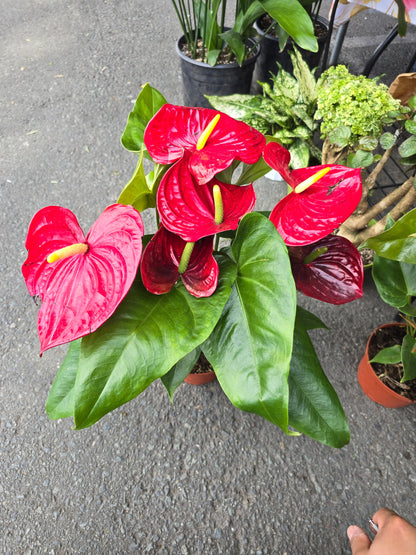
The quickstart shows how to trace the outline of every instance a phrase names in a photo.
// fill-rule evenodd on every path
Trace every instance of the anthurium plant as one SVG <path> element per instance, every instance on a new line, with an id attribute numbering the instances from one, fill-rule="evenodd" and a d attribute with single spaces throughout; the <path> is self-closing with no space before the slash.
<path id="1" fill-rule="evenodd" d="M 237 61 L 240 65 L 250 54 L 253 48 L 249 48 L 247 44 L 248 39 L 256 34 L 253 25 L 256 20 L 265 14 L 269 14 L 298 45 L 308 50 L 316 52 L 318 48 L 311 17 L 298 0 L 241 0 L 237 0 L 233 5 L 225 0 L 194 0 L 190 2 L 186 0 L 171 0 L 182 29 L 187 47 L 187 54 L 192 58 L 213 65 L 218 63 L 220 56 L 229 61 Z M 226 23 L 227 19 L 232 17 L 233 24 L 231 28 L 227 28 Z"/>
<path id="2" fill-rule="evenodd" d="M 203 353 L 213 367 L 223 392 L 237 408 L 260 415 L 280 427 L 287 434 L 303 433 L 330 446 L 341 447 L 350 440 L 346 418 L 335 391 L 322 370 L 308 331 L 326 326 L 315 316 L 297 304 L 296 290 L 322 301 L 340 305 L 361 297 L 363 272 L 360 254 L 349 241 L 332 233 L 355 208 L 361 196 L 360 170 L 334 165 L 289 170 L 290 152 L 251 127 L 216 110 L 169 105 L 159 92 L 146 84 L 137 100 L 122 137 L 122 145 L 138 155 L 138 164 L 131 180 L 123 189 L 117 203 L 107 207 L 85 237 L 74 215 L 65 208 L 51 206 L 41 209 L 31 221 L 26 244 L 28 255 L 22 270 L 30 294 L 41 299 L 38 321 L 41 352 L 67 342 L 70 347 L 51 389 L 46 408 L 50 418 L 74 417 L 75 429 L 85 428 L 141 393 L 160 377 L 171 398 Z M 253 211 L 256 198 L 252 182 L 272 169 L 279 170 L 292 191 L 278 202 L 275 198 L 270 215 Z M 155 210 L 157 232 L 145 234 L 141 214 L 145 210 Z M 150 162 L 152 169 L 147 175 L 144 168 Z"/>
<path id="3" fill-rule="evenodd" d="M 370 362 L 377 362 L 383 364 L 402 364 L 403 370 L 402 383 L 416 378 L 416 308 L 411 304 L 416 294 L 416 208 L 401 217 L 396 223 L 390 217 L 384 232 L 375 237 L 368 239 L 362 247 L 372 248 L 376 253 L 373 264 L 372 273 L 377 290 L 382 300 L 399 311 L 406 326 L 406 333 L 401 344 L 381 350 Z"/>

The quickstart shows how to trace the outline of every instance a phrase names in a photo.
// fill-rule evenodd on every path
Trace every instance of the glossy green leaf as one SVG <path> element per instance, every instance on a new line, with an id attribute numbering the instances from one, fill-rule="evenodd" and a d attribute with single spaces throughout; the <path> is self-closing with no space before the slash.
<path id="1" fill-rule="evenodd" d="M 346 417 L 336 393 L 323 371 L 307 330 L 318 326 L 318 321 L 311 327 L 311 316 L 304 317 L 307 311 L 298 309 L 295 326 L 292 358 L 289 376 L 289 424 L 299 431 L 318 441 L 333 447 L 340 448 L 349 442 L 350 436 Z"/>
<path id="2" fill-rule="evenodd" d="M 155 113 L 167 102 L 161 93 L 152 87 L 147 83 L 142 89 L 136 101 L 133 110 L 129 113 L 127 124 L 122 136 L 121 141 L 123 145 L 127 150 L 139 153 L 143 145 L 143 141 L 144 131 L 148 123 Z"/>
<path id="3" fill-rule="evenodd" d="M 401 381 L 403 382 L 414 379 L 416 378 L 416 353 L 411 351 L 413 351 L 416 349 L 416 339 L 410 335 L 406 334 L 403 340 L 402 347 L 402 357 L 404 374 Z"/>
<path id="4" fill-rule="evenodd" d="M 293 39 L 300 47 L 314 52 L 318 52 L 318 46 L 314 31 L 313 25 L 310 17 L 306 11 L 297 0 L 291 0 L 289 3 L 288 0 L 261 0 L 260 2 L 265 10 Z"/>
<path id="5" fill-rule="evenodd" d="M 398 149 L 400 156 L 404 157 L 404 158 L 412 156 L 416 154 L 416 136 L 412 135 L 401 144 Z"/>
<path id="6" fill-rule="evenodd" d="M 242 410 L 255 413 L 269 420 L 287 432 L 288 416 L 288 376 L 293 336 L 293 330 L 296 308 L 296 293 L 286 247 L 272 223 L 259 213 L 249 213 L 241 221 L 231 248 L 238 267 L 238 273 L 232 292 L 221 317 L 213 332 L 201 348 L 216 372 L 219 383 L 232 403 Z"/>
<path id="7" fill-rule="evenodd" d="M 310 156 L 309 149 L 306 143 L 301 140 L 295 140 L 293 144 L 288 149 L 290 153 L 291 157 L 291 168 L 295 169 L 307 167 L 309 164 L 309 160 Z"/>
<path id="8" fill-rule="evenodd" d="M 357 150 L 356 154 L 351 158 L 351 162 L 349 158 L 350 167 L 354 168 L 367 167 L 373 163 L 373 155 L 369 152 L 362 150 Z"/>
<path id="9" fill-rule="evenodd" d="M 383 149 L 386 150 L 390 148 L 394 145 L 395 141 L 395 138 L 393 134 L 389 132 L 388 132 L 381 134 L 380 140 L 380 144 Z"/>
<path id="10" fill-rule="evenodd" d="M 411 109 L 414 110 L 416 109 L 416 95 L 414 95 L 408 100 L 408 104 Z"/>
<path id="11" fill-rule="evenodd" d="M 399 161 L 401 165 L 406 166 L 415 166 L 416 164 L 416 155 L 414 155 L 412 156 L 399 158 L 401 159 Z"/>
<path id="12" fill-rule="evenodd" d="M 406 284 L 407 294 L 410 296 L 416 296 L 416 264 L 408 264 L 401 261 L 400 265 L 403 276 Z"/>
<path id="13" fill-rule="evenodd" d="M 414 134 L 416 134 L 416 121 L 410 119 L 405 121 L 405 127 L 408 132 Z"/>
<path id="14" fill-rule="evenodd" d="M 378 144 L 378 140 L 376 138 L 368 136 L 364 136 L 366 137 L 361 137 L 359 140 L 359 144 L 360 148 L 366 151 L 372 151 L 377 148 Z"/>
<path id="15" fill-rule="evenodd" d="M 247 164 L 242 164 L 242 170 L 240 175 L 235 185 L 244 185 L 249 184 L 253 182 L 267 174 L 271 169 L 266 163 L 261 156 L 260 159 L 254 164 L 249 165 Z M 276 137 L 266 136 L 266 142 L 275 142 L 281 144 L 281 143 Z"/>
<path id="16" fill-rule="evenodd" d="M 315 329 L 330 329 L 326 325 L 321 319 L 311 312 L 298 305 L 296 312 L 296 317 L 299 325 L 301 324 L 303 328 L 307 331 Z"/>
<path id="17" fill-rule="evenodd" d="M 167 391 L 171 400 L 173 400 L 173 396 L 175 391 L 183 382 L 197 362 L 201 352 L 200 347 L 197 347 L 176 363 L 166 374 L 161 377 L 161 380 Z"/>
<path id="18" fill-rule="evenodd" d="M 310 104 L 315 102 L 317 97 L 316 86 L 316 79 L 305 60 L 303 58 L 301 54 L 295 46 L 293 51 L 289 51 L 293 67 L 293 73 L 299 84 L 301 96 L 305 104 Z"/>
<path id="19" fill-rule="evenodd" d="M 328 138 L 331 143 L 334 143 L 341 148 L 347 146 L 352 133 L 351 128 L 347 126 L 340 126 L 328 133 Z"/>
<path id="20" fill-rule="evenodd" d="M 233 30 L 245 36 L 246 36 L 248 32 L 252 26 L 254 22 L 264 14 L 264 10 L 261 4 L 258 0 L 251 0 L 244 5 L 244 2 L 240 2 L 240 10 L 236 18 Z"/>
<path id="21" fill-rule="evenodd" d="M 229 296 L 236 273 L 236 266 L 228 257 L 220 256 L 218 261 L 220 266 L 220 276 L 216 292 L 210 297 L 197 299 L 189 294 L 180 282 L 169 293 L 159 296 L 153 295 L 146 291 L 139 280 L 134 283 L 125 299 L 111 318 L 93 334 L 85 337 L 82 343 L 74 396 L 74 420 L 77 429 L 90 426 L 107 413 L 134 398 L 156 379 L 168 372 L 170 368 L 207 338 L 218 320 Z"/>
<path id="22" fill-rule="evenodd" d="M 52 419 L 58 419 L 68 417 L 73 415 L 74 399 L 74 388 L 80 353 L 82 339 L 81 338 L 70 343 L 67 354 L 59 370 L 49 393 L 46 404 L 46 409 L 48 416 Z"/>
<path id="23" fill-rule="evenodd" d="M 370 363 L 376 362 L 382 364 L 396 364 L 402 361 L 401 345 L 395 345 L 393 346 L 384 348 L 377 353 L 375 357 L 370 360 Z"/>
<path id="24" fill-rule="evenodd" d="M 232 51 L 235 55 L 238 63 L 240 67 L 245 57 L 246 49 L 245 43 L 242 39 L 242 35 L 233 30 L 229 30 L 219 35 L 229 46 Z"/>
<path id="25" fill-rule="evenodd" d="M 416 209 L 413 209 L 402 217 L 389 229 L 376 236 L 366 240 L 360 247 L 371 248 L 379 255 L 391 259 L 416 265 Z"/>
<path id="26" fill-rule="evenodd" d="M 383 301 L 394 307 L 400 307 L 406 305 L 408 302 L 408 294 L 405 279 L 399 262 L 391 260 L 375 255 L 374 257 L 372 269 L 372 275 L 379 294 Z"/>
<path id="27" fill-rule="evenodd" d="M 137 211 L 141 212 L 148 208 L 156 206 L 156 202 L 155 195 L 149 187 L 147 181 L 144 171 L 143 164 L 143 149 L 142 147 L 136 169 L 132 177 L 123 189 L 119 197 L 117 202 L 126 205 L 132 205 Z"/>

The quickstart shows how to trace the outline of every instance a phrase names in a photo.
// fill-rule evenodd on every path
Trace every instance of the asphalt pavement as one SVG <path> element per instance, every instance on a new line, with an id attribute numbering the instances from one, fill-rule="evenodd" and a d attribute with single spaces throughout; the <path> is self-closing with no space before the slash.
<path id="1" fill-rule="evenodd" d="M 73 431 L 70 420 L 49 421 L 44 408 L 50 386 L 67 350 L 62 346 L 39 356 L 36 320 L 38 310 L 27 291 L 19 269 L 25 258 L 25 237 L 31 217 L 40 208 L 54 203 L 72 209 L 85 231 L 108 204 L 113 203 L 135 169 L 136 157 L 122 148 L 119 139 L 141 85 L 150 81 L 171 103 L 180 103 L 182 96 L 179 63 L 173 47 L 180 32 L 170 1 L 129 0 L 85 2 L 78 0 L 3 0 L 0 56 L 1 128 L 0 134 L 1 266 L 0 466 L 0 552 L 14 554 L 47 553 L 254 554 L 302 555 L 350 553 L 345 530 L 350 523 L 367 527 L 367 519 L 381 506 L 388 505 L 416 524 L 416 407 L 388 410 L 367 399 L 356 381 L 356 371 L 368 336 L 375 326 L 393 319 L 393 311 L 378 300 L 370 276 L 366 276 L 363 299 L 338 308 L 301 297 L 299 302 L 321 317 L 331 330 L 312 333 L 322 364 L 343 405 L 351 430 L 351 444 L 337 451 L 304 437 L 291 438 L 263 419 L 234 409 L 216 382 L 202 387 L 180 385 L 172 405 L 162 385 L 156 381 L 144 394 L 110 414 L 88 430 Z M 358 72 L 369 54 L 395 22 L 390 17 L 361 13 L 351 24 L 339 60 Z M 373 69 L 387 82 L 404 69 L 416 47 L 416 30 L 411 27 L 405 38 L 397 39 Z M 279 194 L 271 183 L 257 192 L 260 204 L 269 202 L 269 194 Z"/>

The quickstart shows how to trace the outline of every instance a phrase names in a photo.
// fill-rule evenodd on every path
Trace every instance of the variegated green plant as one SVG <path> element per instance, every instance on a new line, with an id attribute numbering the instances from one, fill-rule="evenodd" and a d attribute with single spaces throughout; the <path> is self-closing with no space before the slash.
<path id="1" fill-rule="evenodd" d="M 206 96 L 213 107 L 247 123 L 267 135 L 272 136 L 290 151 L 292 168 L 299 168 L 308 165 L 311 157 L 321 162 L 321 151 L 315 144 L 313 138 L 315 132 L 318 128 L 318 123 L 314 118 L 317 100 L 316 87 L 316 80 L 314 74 L 295 47 L 293 52 L 289 52 L 293 65 L 293 75 L 281 68 L 273 80 L 271 85 L 267 83 L 260 83 L 263 89 L 263 95 L 252 95 Z"/>

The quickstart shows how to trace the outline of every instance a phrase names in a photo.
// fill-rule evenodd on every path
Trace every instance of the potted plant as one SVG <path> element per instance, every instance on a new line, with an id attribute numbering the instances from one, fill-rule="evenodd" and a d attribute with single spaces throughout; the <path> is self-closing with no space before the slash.
<path id="1" fill-rule="evenodd" d="M 416 294 L 416 208 L 401 217 L 395 224 L 389 217 L 386 231 L 366 241 L 363 245 L 376 251 L 373 264 L 372 273 L 377 290 L 382 300 L 399 311 L 403 322 L 383 325 L 376 329 L 369 339 L 365 354 L 359 366 L 358 375 L 359 382 L 365 393 L 373 400 L 387 407 L 400 407 L 416 402 L 416 311 L 411 301 Z"/>
<path id="2" fill-rule="evenodd" d="M 261 38 L 262 48 L 258 61 L 255 68 L 253 80 L 256 83 L 263 82 L 271 83 L 272 76 L 282 69 L 290 73 L 293 72 L 292 60 L 289 54 L 293 48 L 293 42 L 290 38 L 290 34 L 281 25 L 277 19 L 268 14 L 264 14 L 257 19 L 254 26 L 259 37 Z M 302 45 L 299 45 L 302 56 L 311 70 L 318 67 L 329 35 L 329 24 L 328 20 L 320 15 L 322 0 L 298 0 L 312 21 L 314 35 L 317 41 L 317 48 L 312 51 L 310 48 L 305 49 Z M 254 86 L 255 92 L 261 92 L 258 84 Z"/>
<path id="3" fill-rule="evenodd" d="M 333 230 L 352 213 L 361 195 L 360 171 L 333 164 L 289 171 L 290 152 L 276 142 L 268 142 L 260 132 L 217 111 L 169 105 L 159 92 L 146 84 L 137 100 L 122 137 L 123 146 L 138 154 L 138 164 L 131 180 L 123 189 L 117 203 L 107 207 L 85 237 L 72 211 L 54 205 L 40 210 L 30 222 L 26 245 L 29 255 L 21 268 L 30 294 L 41 298 L 38 327 L 42 351 L 69 341 L 69 350 L 51 388 L 46 407 L 50 418 L 74 417 L 75 429 L 88 427 L 111 411 L 135 397 L 160 377 L 171 397 L 203 353 L 212 366 L 224 392 L 237 408 L 260 415 L 283 429 L 289 435 L 304 433 L 326 444 L 339 448 L 349 441 L 348 425 L 337 395 L 322 370 L 308 332 L 325 324 L 297 304 L 296 289 L 323 301 L 339 305 L 362 296 L 363 269 L 358 251 L 348 240 L 332 235 Z M 273 167 L 288 181 L 291 193 L 276 203 L 270 215 L 253 211 L 255 196 L 252 182 Z M 154 209 L 158 224 L 156 233 L 144 235 L 141 211 Z M 145 174 L 144 157 L 153 161 L 152 172 Z"/>
<path id="4" fill-rule="evenodd" d="M 413 185 L 414 179 L 416 144 L 416 97 L 409 99 L 409 106 L 402 106 L 399 100 L 392 98 L 386 86 L 377 82 L 378 78 L 372 79 L 362 76 L 352 75 L 344 65 L 328 68 L 322 75 L 317 86 L 317 110 L 315 117 L 320 119 L 320 132 L 324 142 L 322 150 L 322 163 L 343 163 L 347 166 L 369 168 L 364 172 L 362 198 L 354 214 L 341 225 L 337 232 L 359 246 L 367 239 L 384 231 L 388 212 L 395 221 L 411 209 L 416 201 L 416 191 Z M 378 178 L 389 160 L 399 158 L 397 167 L 402 168 L 396 186 L 392 191 L 375 202 L 370 203 L 369 199 L 374 193 Z"/>
<path id="5" fill-rule="evenodd" d="M 213 107 L 247 123 L 267 135 L 272 136 L 288 149 L 291 155 L 291 167 L 295 169 L 304 167 L 309 165 L 311 159 L 321 164 L 321 149 L 316 145 L 314 136 L 319 128 L 319 124 L 315 116 L 317 104 L 317 83 L 313 73 L 298 50 L 294 47 L 289 53 L 293 66 L 293 74 L 281 68 L 276 75 L 271 77 L 272 82 L 259 83 L 262 89 L 262 94 L 252 95 L 206 96 Z"/>
<path id="6" fill-rule="evenodd" d="M 171 0 L 184 34 L 177 43 L 177 52 L 180 58 L 184 93 L 184 104 L 191 106 L 209 106 L 203 94 L 249 94 L 255 61 L 260 51 L 259 41 L 253 39 L 255 33 L 253 24 L 260 15 L 267 13 L 277 20 L 296 43 L 306 49 L 316 50 L 317 46 L 310 17 L 298 0 L 294 0 L 284 6 L 277 0 L 238 0 L 231 9 L 226 0 L 197 0 L 191 3 L 181 0 Z M 232 18 L 233 24 L 230 29 L 225 22 Z"/>

